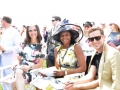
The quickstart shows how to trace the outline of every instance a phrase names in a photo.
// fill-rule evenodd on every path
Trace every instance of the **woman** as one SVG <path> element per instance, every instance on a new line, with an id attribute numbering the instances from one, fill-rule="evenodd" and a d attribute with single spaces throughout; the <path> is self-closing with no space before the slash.
<path id="1" fill-rule="evenodd" d="M 111 46 L 119 50 L 120 52 L 120 29 L 118 25 L 114 23 L 109 24 L 110 26 L 111 32 L 107 35 L 106 40 L 107 43 Z"/>
<path id="2" fill-rule="evenodd" d="M 37 75 L 35 76 L 31 76 L 30 71 L 30 70 L 34 69 L 41 68 L 43 64 L 45 56 L 42 52 L 42 51 L 44 47 L 42 43 L 41 42 L 42 38 L 40 34 L 40 31 L 38 25 L 33 25 L 35 26 L 28 26 L 26 30 L 26 37 L 23 44 L 22 45 L 22 50 L 19 51 L 17 59 L 18 59 L 19 63 L 19 65 L 14 68 L 15 72 L 15 84 L 13 84 L 13 90 L 24 90 L 24 88 L 25 84 L 30 82 L 31 80 L 31 78 L 33 78 L 37 77 Z M 38 90 L 40 89 L 35 89 Z"/>
<path id="3" fill-rule="evenodd" d="M 55 40 L 61 43 L 61 45 L 55 48 L 54 52 L 55 60 L 55 66 L 59 69 L 60 69 L 59 71 L 55 71 L 54 74 L 54 75 L 58 77 L 63 76 L 70 74 L 85 72 L 86 68 L 85 58 L 82 50 L 80 46 L 80 45 L 77 44 L 75 40 L 75 39 L 79 37 L 79 33 L 75 30 L 73 30 L 72 25 L 64 25 L 60 27 L 53 37 Z"/>

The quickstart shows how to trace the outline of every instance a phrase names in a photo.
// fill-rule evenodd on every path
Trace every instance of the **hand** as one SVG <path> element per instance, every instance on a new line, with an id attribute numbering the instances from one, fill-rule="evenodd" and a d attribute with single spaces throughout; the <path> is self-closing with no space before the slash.
<path id="1" fill-rule="evenodd" d="M 38 72 L 41 76 L 46 77 L 48 76 L 40 72 Z"/>
<path id="2" fill-rule="evenodd" d="M 24 65 L 20 68 L 25 72 L 28 72 L 30 70 L 30 66 Z"/>
<path id="3" fill-rule="evenodd" d="M 82 87 L 82 85 L 78 85 L 70 84 L 64 87 L 66 88 L 63 89 L 68 90 L 84 90 L 80 88 Z"/>
<path id="4" fill-rule="evenodd" d="M 65 71 L 54 71 L 54 75 L 57 76 L 64 76 L 65 75 Z"/>
<path id="5" fill-rule="evenodd" d="M 64 90 L 70 90 L 70 88 L 72 88 L 74 84 L 70 84 L 68 81 L 65 85 Z"/>
<path id="6" fill-rule="evenodd" d="M 5 51 L 3 47 L 0 45 L 0 49 L 1 51 Z"/>
<path id="7" fill-rule="evenodd" d="M 17 65 L 14 65 L 12 68 L 13 72 L 14 70 L 15 69 Z"/>

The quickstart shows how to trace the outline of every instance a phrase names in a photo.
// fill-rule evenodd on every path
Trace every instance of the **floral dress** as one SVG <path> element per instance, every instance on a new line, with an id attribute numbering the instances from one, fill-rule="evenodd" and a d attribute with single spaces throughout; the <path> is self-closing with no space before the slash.
<path id="1" fill-rule="evenodd" d="M 71 69 L 78 68 L 79 64 L 78 66 L 78 61 L 76 56 L 74 52 L 74 47 L 75 45 L 76 44 L 72 45 L 67 49 L 61 49 L 60 50 L 61 46 L 56 47 L 57 49 L 57 60 L 56 61 L 59 65 L 62 70 L 69 69 Z"/>
<path id="2" fill-rule="evenodd" d="M 45 58 L 45 54 L 43 52 L 45 48 L 45 45 L 41 44 L 31 44 L 27 45 L 24 43 L 23 42 L 21 46 L 22 48 L 23 49 L 19 50 L 18 55 L 22 57 L 22 59 L 20 63 L 20 65 L 33 65 L 38 63 L 38 60 L 40 60 L 40 58 Z M 23 74 L 25 80 L 26 78 L 28 83 L 30 82 L 32 78 L 35 78 L 39 75 L 35 74 L 33 75 L 35 76 L 31 76 L 30 71 L 29 69 L 29 71 Z"/>

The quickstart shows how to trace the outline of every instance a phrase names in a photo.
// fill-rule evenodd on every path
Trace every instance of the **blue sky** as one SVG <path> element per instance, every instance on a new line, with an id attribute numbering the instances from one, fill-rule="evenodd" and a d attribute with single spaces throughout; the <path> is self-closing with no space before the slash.
<path id="1" fill-rule="evenodd" d="M 43 25 L 47 25 L 49 28 L 51 25 L 51 18 L 53 15 L 57 15 L 62 17 L 62 19 L 67 18 L 72 23 L 78 23 L 82 25 L 83 22 L 88 21 L 95 21 L 98 25 L 100 21 L 101 22 L 107 22 L 105 23 L 113 22 L 120 23 L 119 19 L 120 15 L 120 10 L 119 12 L 120 5 L 119 0 L 0 0 L 0 17 L 4 16 L 5 15 L 12 17 L 14 26 L 15 25 L 20 25 L 25 24 L 36 23 L 40 25 L 42 27 Z"/>

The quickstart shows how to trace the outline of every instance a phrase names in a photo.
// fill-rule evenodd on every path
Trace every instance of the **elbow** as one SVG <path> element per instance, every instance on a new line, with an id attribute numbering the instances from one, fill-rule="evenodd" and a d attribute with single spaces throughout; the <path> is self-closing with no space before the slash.
<path id="1" fill-rule="evenodd" d="M 94 76 L 89 74 L 87 74 L 88 82 L 90 82 L 94 80 Z"/>
<path id="2" fill-rule="evenodd" d="M 86 67 L 83 66 L 82 68 L 82 72 L 85 72 L 86 71 Z"/>
<path id="3" fill-rule="evenodd" d="M 84 72 L 86 71 L 86 67 L 85 66 L 81 66 L 80 68 L 79 66 L 79 73 Z"/>
<path id="4" fill-rule="evenodd" d="M 95 78 L 90 78 L 89 77 L 88 82 L 92 82 L 94 79 Z"/>

